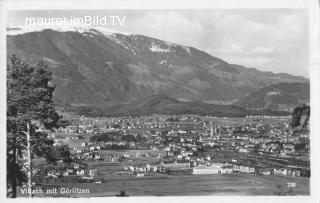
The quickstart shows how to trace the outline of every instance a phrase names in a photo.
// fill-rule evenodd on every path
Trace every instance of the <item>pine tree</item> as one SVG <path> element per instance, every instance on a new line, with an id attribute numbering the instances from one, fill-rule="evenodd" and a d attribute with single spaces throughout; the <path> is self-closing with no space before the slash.
<path id="1" fill-rule="evenodd" d="M 23 62 L 17 57 L 14 54 L 9 60 L 7 67 L 7 180 L 8 196 L 15 198 L 17 193 L 16 188 L 28 179 L 29 185 L 31 182 L 31 160 L 30 162 L 30 166 L 20 161 L 25 151 L 30 152 L 30 160 L 32 153 L 46 157 L 50 157 L 52 143 L 52 140 L 48 140 L 46 134 L 38 131 L 40 127 L 51 129 L 56 126 L 59 117 L 54 108 L 52 98 L 55 87 L 51 85 L 51 74 L 41 61 L 36 66 L 31 66 Z M 27 137 L 30 136 L 29 142 L 27 142 Z M 27 167 L 27 176 L 24 172 Z M 27 150 L 27 146 L 29 146 L 29 150 Z"/>

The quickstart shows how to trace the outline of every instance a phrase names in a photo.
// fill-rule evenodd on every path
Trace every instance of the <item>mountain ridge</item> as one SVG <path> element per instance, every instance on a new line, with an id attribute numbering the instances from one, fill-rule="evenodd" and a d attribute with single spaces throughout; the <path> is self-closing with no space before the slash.
<path id="1" fill-rule="evenodd" d="M 16 54 L 28 63 L 34 64 L 41 58 L 53 75 L 56 88 L 54 99 L 61 104 L 68 104 L 76 106 L 87 105 L 102 108 L 107 108 L 117 104 L 128 103 L 150 95 L 163 94 L 176 99 L 180 98 L 192 101 L 204 101 L 210 103 L 214 103 L 218 101 L 223 103 L 238 100 L 250 93 L 268 85 L 283 82 L 307 82 L 307 79 L 297 76 L 275 74 L 248 69 L 243 66 L 230 64 L 221 59 L 195 48 L 176 44 L 141 35 L 122 34 L 109 31 L 101 32 L 93 28 L 81 29 L 71 31 L 66 28 L 64 32 L 50 29 L 41 29 L 35 32 L 28 32 L 17 34 L 11 34 L 19 31 L 9 31 L 7 38 L 7 55 Z"/>

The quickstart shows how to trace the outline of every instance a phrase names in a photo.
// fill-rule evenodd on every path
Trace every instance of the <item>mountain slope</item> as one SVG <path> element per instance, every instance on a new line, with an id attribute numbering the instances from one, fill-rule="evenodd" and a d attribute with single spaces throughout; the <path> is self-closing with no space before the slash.
<path id="1" fill-rule="evenodd" d="M 274 84 L 260 89 L 256 91 L 251 93 L 246 97 L 245 97 L 235 104 L 243 107 L 257 109 L 262 109 L 285 110 L 291 110 L 297 106 L 303 104 L 309 103 L 310 99 L 310 87 L 309 83 L 280 83 L 278 84 Z"/>
<path id="2" fill-rule="evenodd" d="M 7 55 L 15 54 L 21 57 L 28 63 L 35 63 L 41 58 L 53 73 L 56 89 L 54 97 L 57 102 L 74 106 L 90 106 L 105 108 L 121 103 L 125 104 L 150 95 L 163 94 L 174 98 L 195 101 L 205 101 L 213 104 L 218 101 L 229 102 L 238 99 L 251 92 L 268 85 L 283 82 L 308 82 L 305 78 L 282 74 L 269 73 L 230 64 L 195 48 L 175 44 L 140 35 L 133 35 L 118 33 L 104 29 L 80 28 L 69 28 L 29 29 L 20 27 L 8 29 L 7 35 Z"/>

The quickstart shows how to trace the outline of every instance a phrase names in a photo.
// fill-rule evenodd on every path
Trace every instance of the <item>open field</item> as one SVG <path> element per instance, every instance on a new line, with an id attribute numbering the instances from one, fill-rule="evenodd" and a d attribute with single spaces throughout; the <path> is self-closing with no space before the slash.
<path id="1" fill-rule="evenodd" d="M 258 176 L 240 173 L 241 174 L 205 175 L 194 175 L 172 176 L 168 175 L 162 176 L 137 177 L 124 175 L 118 176 L 104 176 L 106 182 L 100 184 L 86 183 L 58 182 L 59 187 L 79 188 L 90 189 L 90 194 L 73 194 L 65 195 L 59 194 L 50 196 L 66 196 L 79 197 L 102 196 L 113 196 L 121 190 L 125 190 L 127 195 L 134 196 L 163 196 L 190 195 L 194 196 L 225 195 L 275 195 L 279 190 L 276 186 L 280 184 L 282 187 L 282 191 L 288 191 L 287 183 L 295 183 L 296 187 L 293 190 L 292 195 L 309 195 L 309 179 L 304 178 L 300 178 L 272 176 Z M 53 185 L 48 185 L 47 188 L 54 187 L 58 187 Z M 39 196 L 47 196 L 45 193 Z"/>

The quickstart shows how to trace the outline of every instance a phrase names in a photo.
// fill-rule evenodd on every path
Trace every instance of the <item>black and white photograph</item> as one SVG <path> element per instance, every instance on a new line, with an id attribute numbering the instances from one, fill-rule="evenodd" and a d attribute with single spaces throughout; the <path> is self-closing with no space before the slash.
<path id="1" fill-rule="evenodd" d="M 312 43 L 313 27 L 310 21 L 312 13 L 308 6 L 269 8 L 222 7 L 198 8 L 187 7 L 149 8 L 108 7 L 96 8 L 41 8 L 34 9 L 30 7 L 5 10 L 3 71 L 4 79 L 3 96 L 5 100 L 2 113 L 4 118 L 3 143 L 6 155 L 2 155 L 6 185 L 3 181 L 6 198 L 88 198 L 105 197 L 104 201 L 119 197 L 147 197 L 266 196 L 288 196 L 311 197 L 312 183 L 319 183 L 317 171 L 311 171 L 318 163 L 314 142 L 310 135 L 315 121 L 314 104 L 311 100 L 320 89 L 311 90 L 311 81 L 316 75 L 311 66 L 315 49 L 311 49 L 311 44 L 320 45 L 319 41 Z"/>

